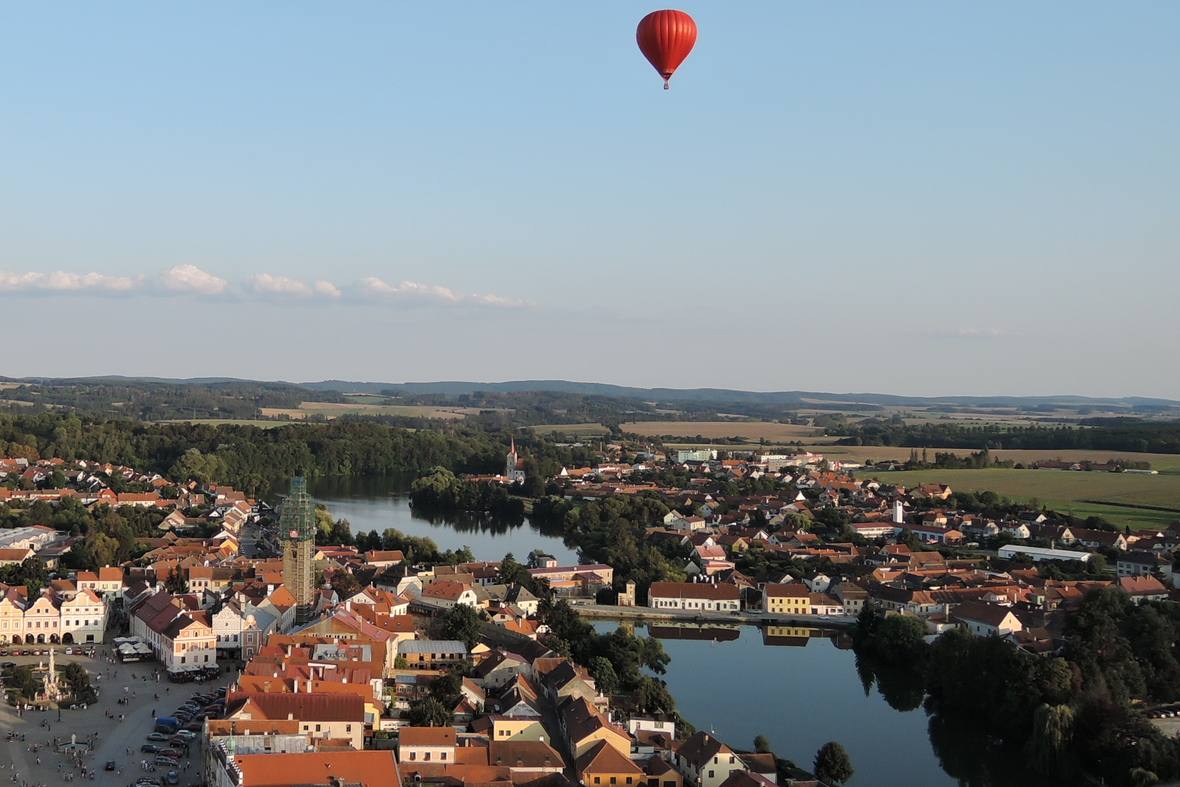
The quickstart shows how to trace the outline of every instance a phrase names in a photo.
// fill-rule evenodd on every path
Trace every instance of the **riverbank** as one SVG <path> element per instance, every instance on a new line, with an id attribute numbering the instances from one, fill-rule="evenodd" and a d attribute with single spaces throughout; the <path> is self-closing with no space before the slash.
<path id="1" fill-rule="evenodd" d="M 790 615 L 757 611 L 723 612 L 654 609 L 643 607 L 625 607 L 595 604 L 576 604 L 573 609 L 586 618 L 643 621 L 670 621 L 726 624 L 731 625 L 795 625 L 821 629 L 847 630 L 855 624 L 856 618 L 851 616 Z"/>

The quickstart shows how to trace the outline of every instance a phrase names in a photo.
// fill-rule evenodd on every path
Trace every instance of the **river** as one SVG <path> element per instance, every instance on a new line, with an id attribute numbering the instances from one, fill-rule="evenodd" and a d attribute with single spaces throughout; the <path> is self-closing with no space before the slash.
<path id="1" fill-rule="evenodd" d="M 531 551 L 539 549 L 552 555 L 563 565 L 577 563 L 577 551 L 566 546 L 559 532 L 547 531 L 533 525 L 527 518 L 522 523 L 507 523 L 483 517 L 464 516 L 447 518 L 418 515 L 411 508 L 407 493 L 408 481 L 396 478 L 372 478 L 355 480 L 328 478 L 312 482 L 310 490 L 316 502 L 324 504 L 333 517 L 348 520 L 353 533 L 375 531 L 381 533 L 388 528 L 394 528 L 407 535 L 430 538 L 443 550 L 468 546 L 479 560 L 501 560 L 509 551 L 522 563 Z"/>

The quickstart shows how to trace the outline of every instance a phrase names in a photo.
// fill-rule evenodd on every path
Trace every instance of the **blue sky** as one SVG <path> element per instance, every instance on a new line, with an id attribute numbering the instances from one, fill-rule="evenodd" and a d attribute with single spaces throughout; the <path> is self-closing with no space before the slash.
<path id="1" fill-rule="evenodd" d="M 564 378 L 646 385 L 943 393 L 1063 393 L 1160 395 L 1179 398 L 1180 126 L 1180 4 L 1075 2 L 705 3 L 684 6 L 698 21 L 701 39 L 667 91 L 634 46 L 634 26 L 651 4 L 433 3 L 64 3 L 0 5 L 0 162 L 0 310 L 19 331 L 6 345 L 0 375 L 64 375 L 105 373 L 387 380 Z"/>

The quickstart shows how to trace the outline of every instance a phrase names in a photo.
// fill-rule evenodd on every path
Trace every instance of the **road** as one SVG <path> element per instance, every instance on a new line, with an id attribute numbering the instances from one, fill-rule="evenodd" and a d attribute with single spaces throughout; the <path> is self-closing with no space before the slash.
<path id="1" fill-rule="evenodd" d="M 84 766 L 97 771 L 95 783 L 114 786 L 130 784 L 141 775 L 140 760 L 152 757 L 138 750 L 154 727 L 153 715 L 169 715 L 194 694 L 208 692 L 228 683 L 230 679 L 200 683 L 170 684 L 162 674 L 158 685 L 154 677 L 160 666 L 152 662 L 122 665 L 107 663 L 108 649 L 100 646 L 95 658 L 57 655 L 57 663 L 79 662 L 90 672 L 93 685 L 99 688 L 99 702 L 85 709 L 61 710 L 61 722 L 56 711 L 19 713 L 8 704 L 0 703 L 0 730 L 25 734 L 26 741 L 6 741 L 0 734 L 0 785 L 10 783 L 14 774 L 25 785 L 67 786 L 68 762 L 66 758 L 51 751 L 51 739 L 56 736 L 66 739 L 73 733 L 82 741 L 97 733 L 97 748 L 84 759 Z M 202 784 L 200 736 L 192 744 L 186 767 L 179 768 L 181 786 Z M 45 657 L 2 656 L 0 660 L 26 664 L 44 661 Z M 115 761 L 119 770 L 114 774 L 102 771 L 106 761 Z M 162 781 L 165 768 L 148 775 Z M 118 705 L 117 700 L 124 695 L 130 699 L 128 705 Z M 39 745 L 41 750 L 35 753 L 28 750 L 28 745 Z M 115 716 L 114 720 L 107 717 L 107 711 Z"/>

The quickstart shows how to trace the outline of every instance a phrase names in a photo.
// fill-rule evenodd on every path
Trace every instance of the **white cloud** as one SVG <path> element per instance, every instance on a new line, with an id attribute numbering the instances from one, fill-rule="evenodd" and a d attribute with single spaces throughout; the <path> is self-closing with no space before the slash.
<path id="1" fill-rule="evenodd" d="M 267 295 L 277 295 L 305 297 L 312 295 L 312 289 L 309 285 L 302 281 L 283 276 L 262 273 L 253 275 L 250 281 L 250 287 L 255 293 Z"/>
<path id="2" fill-rule="evenodd" d="M 466 304 L 488 306 L 500 308 L 518 308 L 527 305 L 524 301 L 516 300 L 493 294 L 461 294 L 445 286 L 426 284 L 404 280 L 394 286 L 377 277 L 366 277 L 360 284 L 361 292 L 370 296 L 411 301 L 440 303 L 447 305 L 461 305 Z"/>
<path id="3" fill-rule="evenodd" d="M 35 272 L 12 273 L 0 272 L 0 292 L 55 292 L 60 293 L 81 292 L 123 293 L 138 288 L 142 282 L 137 278 L 114 276 L 94 272 L 78 274 L 61 271 L 47 273 Z"/>
<path id="4" fill-rule="evenodd" d="M 320 295 L 332 298 L 337 298 L 341 297 L 341 290 L 334 284 L 325 280 L 317 280 L 314 284 L 315 291 Z"/>
<path id="5" fill-rule="evenodd" d="M 276 274 L 258 273 L 234 284 L 193 264 L 180 264 L 153 276 L 126 277 L 99 273 L 37 272 L 0 272 L 0 293 L 79 293 L 112 294 L 137 292 L 145 296 L 252 296 L 270 299 L 340 300 L 346 302 L 398 301 L 408 304 L 431 304 L 445 306 L 508 309 L 530 306 L 528 302 L 495 294 L 462 293 L 442 285 L 405 280 L 392 284 L 378 277 L 366 277 L 354 285 L 344 288 L 326 279 L 304 280 Z"/>
<path id="6" fill-rule="evenodd" d="M 182 264 L 168 269 L 159 275 L 159 284 L 166 291 L 177 293 L 186 293 L 206 295 L 213 295 L 225 292 L 229 285 L 226 280 L 209 273 L 194 265 L 188 264 Z"/>

